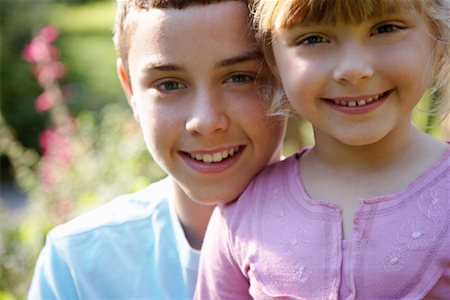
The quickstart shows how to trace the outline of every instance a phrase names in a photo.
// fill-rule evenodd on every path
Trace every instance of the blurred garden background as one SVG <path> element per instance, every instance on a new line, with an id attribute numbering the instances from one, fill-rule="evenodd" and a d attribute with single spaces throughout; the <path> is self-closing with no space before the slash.
<path id="1" fill-rule="evenodd" d="M 112 29 L 115 11 L 114 0 L 68 0 L 64 1 L 0 0 L 0 98 L 1 102 L 0 131 L 0 300 L 25 298 L 37 256 L 44 243 L 46 233 L 56 225 L 97 206 L 117 195 L 135 191 L 164 176 L 164 174 L 147 153 L 137 125 L 133 118 L 116 76 L 115 65 L 116 56 L 112 41 Z M 311 145 L 313 141 L 309 124 L 297 118 L 293 118 L 288 127 L 288 134 L 285 141 L 285 155 L 289 155 L 304 145 Z M 417 126 L 444 140 L 450 139 L 450 122 L 448 118 L 436 126 L 432 126 L 436 121 L 418 110 L 414 116 Z M 433 104 L 425 98 L 419 107 L 426 110 Z"/>

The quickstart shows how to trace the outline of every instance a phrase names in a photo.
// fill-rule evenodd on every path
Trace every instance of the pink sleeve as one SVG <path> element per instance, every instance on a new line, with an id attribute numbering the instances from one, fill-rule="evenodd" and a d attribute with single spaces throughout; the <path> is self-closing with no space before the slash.
<path id="1" fill-rule="evenodd" d="M 200 261 L 199 274 L 194 299 L 198 300 L 213 299 L 229 300 L 246 299 L 252 299 L 249 294 L 249 282 L 242 272 L 236 254 L 237 250 L 233 248 L 232 237 L 223 208 L 218 208 L 215 209 L 210 221 L 202 248 Z"/>

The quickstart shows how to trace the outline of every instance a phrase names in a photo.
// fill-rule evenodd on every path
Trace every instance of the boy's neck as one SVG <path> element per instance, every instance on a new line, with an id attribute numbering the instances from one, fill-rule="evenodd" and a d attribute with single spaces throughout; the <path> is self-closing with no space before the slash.
<path id="1" fill-rule="evenodd" d="M 180 222 L 184 231 L 185 236 L 192 248 L 199 250 L 201 248 L 208 223 L 215 206 L 210 205 L 203 205 L 194 201 L 185 194 L 182 189 L 179 188 L 175 182 L 173 182 L 175 202 L 175 209 Z"/>

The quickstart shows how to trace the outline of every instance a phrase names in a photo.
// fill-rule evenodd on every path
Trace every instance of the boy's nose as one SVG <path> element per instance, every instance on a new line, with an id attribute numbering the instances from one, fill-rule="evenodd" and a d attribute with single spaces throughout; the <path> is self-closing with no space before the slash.
<path id="1" fill-rule="evenodd" d="M 334 80 L 340 83 L 349 83 L 355 85 L 370 78 L 374 75 L 374 71 L 372 63 L 372 59 L 369 51 L 360 45 L 357 45 L 356 42 L 342 48 L 339 54 L 336 58 L 336 64 L 333 73 Z"/>
<path id="2" fill-rule="evenodd" d="M 190 133 L 196 135 L 202 135 L 206 136 L 224 131 L 229 127 L 229 119 L 223 107 L 225 101 L 220 99 L 220 97 L 217 93 L 203 92 L 199 92 L 194 100 L 193 100 L 188 119 L 186 123 L 186 130 Z"/>

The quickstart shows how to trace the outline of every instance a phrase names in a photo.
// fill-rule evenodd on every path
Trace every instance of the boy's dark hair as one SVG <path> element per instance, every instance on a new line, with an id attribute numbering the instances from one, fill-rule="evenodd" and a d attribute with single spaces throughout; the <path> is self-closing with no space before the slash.
<path id="1" fill-rule="evenodd" d="M 115 23 L 113 33 L 113 39 L 116 51 L 126 71 L 129 76 L 128 63 L 128 54 L 131 40 L 133 36 L 134 32 L 133 20 L 129 17 L 132 10 L 140 10 L 144 9 L 147 10 L 153 8 L 168 8 L 183 9 L 190 6 L 197 5 L 206 5 L 214 3 L 233 1 L 239 1 L 248 4 L 248 0 L 117 0 L 117 9 Z"/>

